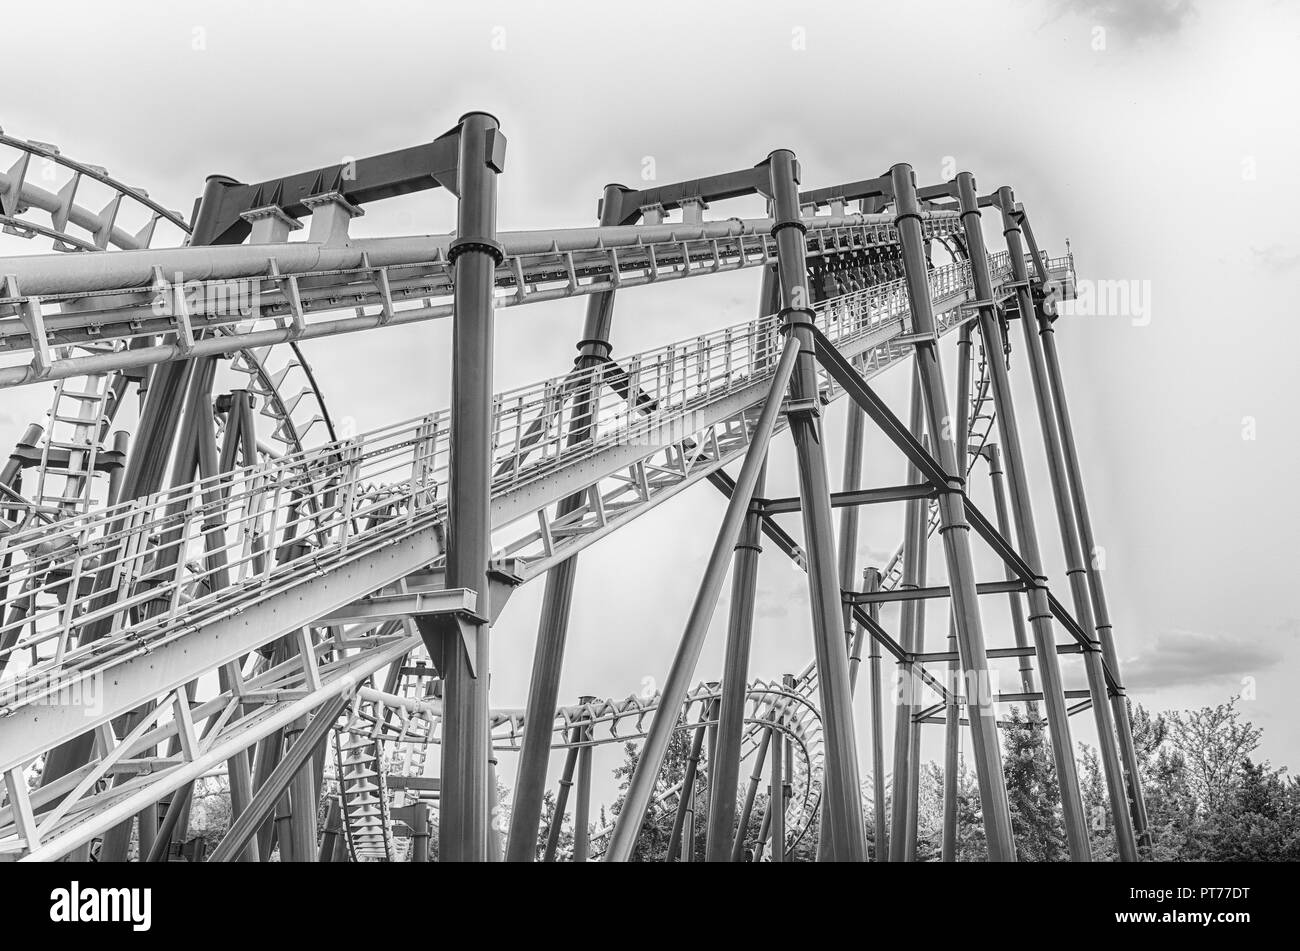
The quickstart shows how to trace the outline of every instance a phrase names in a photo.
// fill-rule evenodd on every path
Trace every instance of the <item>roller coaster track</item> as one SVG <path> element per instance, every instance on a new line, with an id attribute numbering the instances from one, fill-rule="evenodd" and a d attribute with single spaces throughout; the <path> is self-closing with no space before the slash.
<path id="1" fill-rule="evenodd" d="M 361 687 L 346 725 L 337 734 L 337 778 L 344 804 L 345 827 L 350 853 L 356 861 L 391 861 L 403 858 L 398 838 L 393 833 L 389 800 L 397 795 L 384 787 L 385 777 L 396 771 L 385 768 L 381 748 L 385 743 L 420 751 L 437 742 L 442 708 L 437 700 L 419 700 Z M 802 831 L 814 818 L 817 799 L 814 779 L 821 763 L 822 745 L 819 713 L 809 700 L 777 684 L 756 679 L 747 690 L 747 725 L 775 730 L 789 737 L 803 767 L 795 772 L 799 788 L 790 801 L 791 828 Z M 597 700 L 559 708 L 555 715 L 553 749 L 622 743 L 644 736 L 645 719 L 659 709 L 659 694 L 648 697 Z M 491 717 L 494 750 L 518 751 L 522 742 L 523 710 L 494 710 Z M 720 696 L 717 684 L 700 684 L 691 691 L 681 710 L 681 730 L 706 728 L 717 721 L 692 716 Z M 574 727 L 591 727 L 592 737 L 581 741 L 573 737 Z M 680 784 L 664 791 L 660 804 L 669 802 L 680 793 Z M 608 832 L 608 828 L 593 833 L 594 854 L 600 854 L 599 843 Z M 744 755 L 748 756 L 759 745 L 751 735 Z"/>
<path id="2" fill-rule="evenodd" d="M 22 594 L 6 594 L 6 633 L 20 638 L 0 656 L 10 666 L 0 692 L 0 742 L 6 770 L 27 765 L 43 751 L 147 701 L 171 695 L 157 721 L 112 747 L 95 763 L 40 792 L 42 808 L 59 795 L 77 797 L 43 831 L 31 856 L 48 858 L 86 841 L 143 802 L 154 801 L 200 773 L 234 744 L 247 744 L 409 653 L 419 639 L 374 625 L 432 607 L 471 606 L 472 594 L 443 588 L 429 558 L 441 545 L 449 426 L 441 412 L 112 507 L 13 532 L 6 540 Z M 495 406 L 497 461 L 493 525 L 512 536 L 497 554 L 522 583 L 725 465 L 744 451 L 772 358 L 775 324 L 769 317 L 635 356 L 618 368 L 603 367 L 498 395 Z M 827 302 L 819 310 L 820 325 L 848 357 L 860 357 L 868 378 L 909 355 L 906 305 L 900 281 Z M 248 674 L 237 689 L 188 709 L 183 685 L 309 624 L 332 632 L 310 648 L 315 663 L 282 665 Z M 104 794 L 90 792 L 111 768 L 186 731 L 186 723 L 221 710 L 219 724 L 178 762 L 165 762 Z M 943 331 L 960 325 L 972 296 L 965 266 L 951 265 L 931 273 L 931 290 Z M 578 448 L 564 444 L 570 415 L 555 395 L 566 388 L 592 394 L 594 437 Z M 75 704 L 49 702 L 93 689 L 103 688 L 96 715 Z M 235 587 L 218 593 L 206 588 L 220 552 Z M 77 632 L 96 620 L 111 624 L 107 637 L 74 647 Z M 656 407 L 650 415 L 627 412 L 628 381 Z M 589 504 L 560 517 L 551 510 L 574 491 L 586 492 Z M 164 576 L 151 565 L 168 546 L 185 553 Z M 992 261 L 1000 281 L 1009 273 L 1004 255 Z M 145 603 L 164 607 L 146 621 L 139 616 Z M 41 606 L 37 594 L 52 594 L 59 606 Z M 268 557 L 288 547 L 302 549 L 288 557 Z"/>
<path id="3" fill-rule="evenodd" d="M 25 238 L 52 237 L 56 251 L 148 250 L 161 221 L 187 236 L 191 228 L 182 216 L 150 200 L 146 191 L 121 184 L 101 167 L 67 158 L 57 146 L 12 138 L 0 132 L 0 147 L 18 153 L 8 174 L 0 174 L 3 232 Z M 110 453 L 122 454 L 109 444 L 109 432 L 134 378 L 122 368 L 56 378 L 54 397 L 39 444 L 29 447 L 40 454 L 36 467 L 36 490 L 28 505 L 15 504 L 12 509 L 46 521 L 70 512 L 84 512 L 110 502 L 103 458 Z M 243 386 L 263 401 L 262 414 L 273 420 L 270 441 L 257 447 L 262 455 L 303 450 L 310 430 L 323 422 L 322 433 L 333 439 L 333 426 L 311 369 L 296 344 L 291 344 L 289 361 L 273 370 L 269 364 L 270 346 L 236 351 L 229 367 L 248 379 Z M 130 341 L 95 336 L 56 347 L 57 361 L 113 360 Z M 78 194 L 85 181 L 96 182 L 112 196 L 98 213 L 77 202 Z M 117 227 L 124 209 L 134 206 L 146 213 L 148 223 L 134 232 Z M 49 214 L 49 224 L 15 216 L 39 209 Z M 33 181 L 56 182 L 65 175 L 67 180 L 53 193 Z M 79 302 L 67 301 L 64 307 L 73 311 Z M 74 226 L 86 234 L 69 231 Z"/>
<path id="4" fill-rule="evenodd" d="M 0 260 L 0 388 L 52 381 L 55 393 L 46 428 L 30 427 L 11 460 L 21 463 L 0 499 L 0 774 L 11 795 L 0 803 L 0 853 L 37 861 L 70 854 L 260 743 L 302 729 L 334 741 L 333 783 L 339 791 L 348 849 L 355 860 L 402 860 L 409 848 L 394 831 L 397 810 L 420 800 L 429 747 L 441 742 L 442 708 L 415 616 L 484 614 L 493 623 L 512 591 L 705 478 L 727 491 L 725 468 L 748 451 L 783 341 L 780 313 L 716 331 L 497 394 L 492 403 L 492 572 L 486 592 L 448 586 L 444 578 L 452 415 L 445 410 L 340 440 L 298 345 L 307 340 L 452 316 L 457 236 L 353 239 L 335 225 L 355 213 L 341 194 L 310 186 L 338 205 L 303 242 L 287 242 L 287 227 L 254 227 L 254 244 L 150 248 L 159 222 L 188 234 L 186 220 L 93 166 L 0 133 L 0 144 L 19 156 L 0 181 L 0 225 L 7 234 L 52 240 L 57 253 Z M 684 204 L 704 180 L 658 190 L 665 202 L 599 228 L 511 232 L 495 236 L 491 304 L 496 310 L 776 264 L 779 228 L 799 224 L 809 275 L 826 298 L 815 305 L 817 331 L 867 380 L 911 357 L 920 338 L 908 308 L 894 215 L 845 211 L 844 186 L 814 193 L 801 218 L 706 221 Z M 121 465 L 120 410 L 147 367 L 224 356 L 272 421 L 272 436 L 230 458 L 234 467 L 134 499 L 119 499 L 110 474 Z M 802 838 L 818 815 L 824 754 L 815 665 L 780 686 L 758 679 L 747 686 L 742 759 L 769 729 L 788 735 L 800 761 L 786 825 Z M 553 750 L 639 738 L 665 715 L 656 695 L 562 706 L 549 727 Z M 1020 287 L 1007 254 L 988 257 L 994 292 L 977 301 L 969 262 L 931 267 L 927 276 L 937 336 L 962 326 L 983 307 L 1011 310 Z M 986 352 L 970 399 L 967 475 L 989 439 L 994 419 Z M 962 217 L 925 199 L 916 216 L 923 240 L 964 252 Z M 27 791 L 49 752 L 77 738 L 94 738 L 89 759 Z M 680 729 L 707 728 L 718 685 L 700 684 L 672 712 Z M 522 710 L 498 708 L 490 716 L 493 749 L 520 750 L 526 721 Z M 901 547 L 884 567 L 880 589 L 894 591 L 902 582 Z M 830 371 L 816 371 L 823 403 L 843 395 Z M 1051 277 L 1069 285 L 1069 258 L 1046 262 Z M 287 344 L 290 362 L 272 371 L 267 356 Z M 87 189 L 109 195 L 98 213 L 84 203 Z M 806 568 L 800 546 L 784 535 L 779 545 Z M 30 498 L 20 492 L 23 468 L 37 470 Z M 680 786 L 656 794 L 659 808 L 685 793 Z M 594 831 L 592 849 L 601 853 L 612 827 Z M 939 508 L 932 494 L 927 528 L 939 527 Z M 237 421 L 218 403 L 216 429 Z M 665 208 L 679 208 L 682 222 L 663 224 Z"/>

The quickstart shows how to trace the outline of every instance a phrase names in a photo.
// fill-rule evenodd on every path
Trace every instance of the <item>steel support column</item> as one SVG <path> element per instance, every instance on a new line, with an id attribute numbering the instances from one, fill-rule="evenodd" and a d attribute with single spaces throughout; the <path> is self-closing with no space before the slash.
<path id="1" fill-rule="evenodd" d="M 823 785 L 828 820 L 835 838 L 830 857 L 840 861 L 863 861 L 867 857 L 846 650 L 827 470 L 819 420 L 820 398 L 812 325 L 815 317 L 807 276 L 806 229 L 801 220 L 798 194 L 799 168 L 793 152 L 777 149 L 768 158 L 773 217 L 772 237 L 776 240 L 781 299 L 782 332 L 806 349 L 791 383 L 789 423 L 798 462 L 802 519 L 808 556 L 808 572 L 813 633 L 826 751 Z"/>
<path id="2" fill-rule="evenodd" d="M 1080 791 L 1063 682 L 1057 652 L 1042 560 L 1007 367 L 1003 359 L 1004 341 L 992 297 L 993 289 L 974 178 L 970 172 L 960 172 L 955 183 L 964 228 L 974 287 L 979 304 L 979 328 L 990 378 L 1001 443 L 1006 455 L 1008 483 L 1020 554 L 1035 576 L 1035 584 L 1028 589 L 1029 617 L 1043 689 L 1044 703 L 1062 805 L 1062 816 L 1071 857 L 1075 862 L 1092 860 L 1084 809 Z"/>
<path id="3" fill-rule="evenodd" d="M 945 751 L 943 773 L 941 861 L 950 862 L 956 860 L 958 813 L 958 776 L 960 753 L 960 725 L 961 713 L 960 664 L 954 659 L 948 663 L 949 696 L 945 712 Z M 956 441 L 955 453 L 963 472 L 969 471 L 969 438 L 971 403 L 972 325 L 968 321 L 960 328 L 957 349 L 957 417 L 953 434 Z M 956 628 L 950 606 L 948 649 L 955 657 L 957 653 Z"/>
<path id="4" fill-rule="evenodd" d="M 576 554 L 552 566 L 547 572 L 528 696 L 506 852 L 506 861 L 527 862 L 534 860 L 551 749 L 551 726 L 556 709 L 578 560 Z M 583 336 L 574 370 L 579 373 L 600 367 L 608 358 L 615 292 L 611 289 L 588 297 Z M 599 404 L 599 393 L 592 390 L 579 390 L 572 409 L 569 443 L 576 446 L 589 437 L 593 421 L 591 414 Z M 601 206 L 601 226 L 619 224 L 621 185 L 607 184 Z M 566 516 L 585 503 L 588 494 L 580 492 L 559 502 L 556 518 Z"/>
<path id="5" fill-rule="evenodd" d="M 888 840 L 885 773 L 884 764 L 883 691 L 880 644 L 875 637 L 869 637 L 869 664 L 870 708 L 875 860 L 880 863 L 888 860 Z M 874 566 L 863 570 L 864 590 L 870 593 L 880 590 L 881 574 Z M 865 607 L 872 622 L 879 622 L 879 604 L 870 603 Z"/>
<path id="6" fill-rule="evenodd" d="M 939 496 L 940 533 L 943 540 L 963 673 L 968 682 L 989 682 L 989 668 L 977 597 L 963 491 L 965 478 L 950 440 L 937 439 L 938 460 L 949 480 Z M 937 332 L 930 297 L 919 203 L 912 168 L 905 163 L 892 166 L 890 175 L 896 208 L 895 225 L 899 235 L 914 332 L 933 339 L 919 341 L 916 346 L 930 432 L 942 433 L 949 420 L 938 350 Z M 1005 783 L 1002 770 L 995 704 L 982 696 L 979 703 L 967 704 L 972 733 L 972 754 L 975 762 L 990 858 L 996 861 L 1014 861 L 1015 855 Z"/>
<path id="7" fill-rule="evenodd" d="M 572 785 L 578 757 L 579 749 L 576 745 L 571 745 L 567 750 L 559 782 L 543 857 L 543 862 L 555 862 L 570 789 Z M 569 733 L 570 742 L 575 744 L 582 734 L 579 728 L 572 728 Z"/>
<path id="8" fill-rule="evenodd" d="M 489 587 L 487 575 L 491 554 L 490 499 L 492 477 L 493 323 L 495 269 L 503 257 L 496 239 L 496 177 L 502 169 L 504 145 L 495 117 L 475 111 L 461 118 L 459 131 L 457 236 L 447 253 L 454 266 L 451 421 L 446 585 L 473 589 L 478 595 L 479 617 L 463 617 L 442 628 L 436 647 L 444 688 L 443 706 L 439 841 L 440 861 L 483 861 L 487 857 L 490 792 L 488 788 L 489 709 Z"/>
<path id="9" fill-rule="evenodd" d="M 699 722 L 692 734 L 692 739 L 674 817 L 674 821 L 669 839 L 666 861 L 673 862 L 681 855 L 684 861 L 692 860 L 687 856 L 688 849 L 683 846 L 682 838 L 685 830 L 687 815 L 693 808 L 693 803 L 698 767 L 704 743 L 706 726 L 710 712 L 710 703 L 705 703 L 702 707 L 699 716 Z"/>
<path id="10" fill-rule="evenodd" d="M 1111 698 L 1117 734 L 1126 775 L 1136 837 L 1149 848 L 1151 839 L 1139 765 L 1132 733 L 1128 704 L 1120 669 L 1092 524 L 1060 364 L 1053 324 L 1042 311 L 1041 304 L 1035 299 L 1035 316 L 1044 352 L 1048 380 L 1054 406 L 1088 579 L 1096 626 L 1106 664 L 1115 683 Z M 1043 283 L 1048 278 L 1028 219 L 1021 210 L 1015 217 L 1034 258 L 1037 278 Z"/>
<path id="11" fill-rule="evenodd" d="M 764 463 L 769 442 L 800 351 L 800 341 L 791 335 L 787 340 L 758 420 L 694 602 L 651 723 L 605 855 L 605 861 L 626 861 L 630 859 L 677 719 L 677 713 L 685 698 L 746 514 L 751 506 L 758 475 Z"/>
<path id="12" fill-rule="evenodd" d="M 865 410 L 850 400 L 847 409 L 845 452 L 843 467 L 842 490 L 847 493 L 862 488 L 863 453 L 866 418 Z M 839 583 L 842 591 L 852 590 L 856 577 L 856 562 L 859 531 L 859 507 L 849 504 L 842 509 L 840 519 L 839 550 Z M 849 655 L 849 693 L 851 701 L 855 691 L 857 670 L 865 627 L 854 624 L 852 604 L 842 603 L 844 634 Z M 828 859 L 834 834 L 823 806 L 817 846 L 817 857 L 820 862 Z"/>
<path id="13" fill-rule="evenodd" d="M 917 736 L 921 727 L 915 718 L 920 702 L 921 687 L 911 657 L 921 652 L 920 633 L 923 602 L 910 599 L 902 602 L 900 610 L 899 639 L 908 660 L 899 664 L 899 681 L 896 692 L 892 801 L 889 861 L 894 862 L 914 861 L 916 852 L 914 829 L 919 791 L 914 786 L 919 776 Z M 924 583 L 929 505 L 926 499 L 911 499 L 906 503 L 902 570 L 899 591 L 915 590 Z M 924 444 L 923 422 L 924 406 L 921 390 L 920 364 L 917 360 L 913 365 L 909 419 L 909 430 L 916 439 Z M 906 481 L 919 479 L 919 469 L 909 463 Z"/>
<path id="14" fill-rule="evenodd" d="M 995 443 L 987 443 L 982 452 L 987 460 L 998 531 L 1004 538 L 1012 538 L 1012 531 L 1000 447 Z M 1025 621 L 1021 593 L 1012 590 L 1008 595 L 1008 605 L 1016 647 L 1026 649 L 1030 647 Z M 1026 693 L 1037 693 L 1030 654 L 1020 654 L 1019 668 L 1022 691 Z M 1038 701 L 1029 701 L 1026 705 L 1029 715 L 1034 719 L 1039 718 Z M 1009 583 L 1019 579 L 1011 565 L 1006 565 L 1004 576 Z"/>
<path id="15" fill-rule="evenodd" d="M 764 765 L 771 739 L 771 730 L 762 729 L 759 744 L 754 755 L 754 763 L 746 790 L 744 802 L 741 811 L 731 853 L 731 862 L 743 862 L 745 855 L 745 842 L 755 800 L 762 778 Z"/>
<path id="16" fill-rule="evenodd" d="M 771 741 L 769 800 L 768 810 L 771 840 L 771 863 L 785 862 L 785 814 L 786 808 L 784 758 L 785 737 L 774 727 L 770 729 Z"/>
<path id="17" fill-rule="evenodd" d="M 1019 227 L 1014 218 L 1014 197 L 1011 189 L 1004 186 L 997 193 L 1003 216 L 1003 226 L 1016 284 L 1017 300 L 1047 458 L 1076 618 L 1085 632 L 1096 630 L 1084 558 L 1072 507 L 1065 458 L 1053 409 L 1042 341 L 1030 315 L 1035 313 Z M 1100 641 L 1083 654 L 1098 737 L 1100 759 L 1103 765 L 1114 823 L 1117 849 L 1123 861 L 1136 861 L 1138 856 L 1118 753 Z"/>
<path id="18" fill-rule="evenodd" d="M 342 835 L 342 819 L 340 798 L 336 797 L 330 797 L 328 802 L 326 818 L 323 828 L 317 859 L 319 863 L 332 863 L 337 841 Z M 424 859 L 418 858 L 418 837 L 415 861 L 427 861 L 427 851 Z M 425 817 L 425 840 L 427 848 L 427 811 Z M 413 835 L 417 833 L 413 828 Z"/>
<path id="19" fill-rule="evenodd" d="M 587 721 L 581 726 L 580 735 L 582 743 L 577 750 L 577 785 L 574 814 L 574 822 L 573 863 L 586 863 L 589 859 L 590 849 L 589 836 L 593 745 L 593 726 Z M 580 699 L 584 705 L 595 701 L 594 697 L 587 696 Z"/>
<path id="20" fill-rule="evenodd" d="M 412 852 L 412 861 L 416 863 L 427 863 L 429 859 L 430 821 L 428 807 L 418 799 L 414 804 L 414 822 L 411 833 L 413 839 Z M 325 849 L 322 845 L 322 855 Z"/>
<path id="21" fill-rule="evenodd" d="M 736 795 L 739 781 L 757 578 L 762 535 L 762 515 L 752 508 L 746 515 L 740 538 L 735 547 L 732 596 L 719 705 L 716 755 L 710 762 L 711 789 L 706 837 L 706 862 L 734 861 L 733 831 L 736 827 Z M 774 313 L 779 305 L 775 271 L 765 267 L 760 295 L 760 317 Z M 765 490 L 767 466 L 765 461 L 755 483 L 754 495 L 761 496 Z M 743 841 L 743 823 L 734 834 Z"/>

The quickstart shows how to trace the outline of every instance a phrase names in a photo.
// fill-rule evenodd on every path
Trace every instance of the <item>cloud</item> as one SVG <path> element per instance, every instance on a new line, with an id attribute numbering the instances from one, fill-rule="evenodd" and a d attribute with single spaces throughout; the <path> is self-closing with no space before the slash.
<path id="1" fill-rule="evenodd" d="M 1070 14 L 1088 18 L 1105 27 L 1114 36 L 1138 41 L 1172 36 L 1179 32 L 1196 8 L 1196 0 L 1049 0 L 1059 16 Z"/>
<path id="2" fill-rule="evenodd" d="M 1251 247 L 1251 251 L 1258 265 L 1272 274 L 1285 274 L 1300 267 L 1300 251 L 1284 249 L 1280 246 L 1275 244 L 1262 248 Z"/>
<path id="3" fill-rule="evenodd" d="M 1247 638 L 1221 633 L 1207 633 L 1175 629 L 1158 633 L 1151 648 L 1124 665 L 1124 679 L 1129 687 L 1158 688 L 1199 684 L 1257 673 L 1282 661 L 1283 653 L 1276 644 L 1277 638 Z"/>

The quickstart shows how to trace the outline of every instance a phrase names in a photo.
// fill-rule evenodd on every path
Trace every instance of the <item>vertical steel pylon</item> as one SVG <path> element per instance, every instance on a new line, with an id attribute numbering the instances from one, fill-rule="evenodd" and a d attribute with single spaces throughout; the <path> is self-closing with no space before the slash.
<path id="1" fill-rule="evenodd" d="M 872 743 L 872 772 L 875 849 L 875 860 L 880 863 L 888 860 L 888 840 L 884 759 L 882 659 L 879 641 L 872 635 L 869 646 L 870 716 Z M 864 591 L 872 593 L 880 590 L 881 575 L 877 568 L 869 567 L 864 570 Z M 868 613 L 873 622 L 878 621 L 879 604 L 868 604 Z"/>
<path id="2" fill-rule="evenodd" d="M 752 509 L 747 513 L 741 535 L 735 546 L 732 596 L 719 703 L 716 750 L 710 760 L 710 790 L 705 859 L 710 862 L 735 860 L 733 834 L 736 821 L 736 797 L 740 773 L 749 664 L 757 580 L 762 534 L 760 513 Z M 777 276 L 771 268 L 764 268 L 759 303 L 760 320 L 778 309 Z M 762 495 L 766 483 L 766 461 L 755 483 L 754 495 Z M 743 824 L 735 832 L 735 837 L 743 842 L 745 830 Z"/>
<path id="3" fill-rule="evenodd" d="M 956 861 L 958 830 L 958 779 L 960 752 L 961 710 L 959 682 L 960 666 L 955 656 L 957 652 L 956 629 L 950 606 L 948 649 L 955 657 L 948 664 L 949 697 L 945 710 L 945 747 L 943 771 L 941 861 Z M 956 444 L 955 454 L 963 472 L 969 471 L 969 438 L 971 401 L 972 328 L 969 321 L 960 328 L 957 350 L 957 386 L 956 390 L 957 412 L 953 433 Z"/>
<path id="4" fill-rule="evenodd" d="M 807 554 L 813 632 L 826 750 L 823 785 L 827 817 L 835 839 L 829 857 L 841 861 L 864 861 L 866 847 L 846 650 L 827 469 L 819 422 L 820 400 L 812 327 L 815 314 L 807 281 L 805 227 L 801 221 L 798 189 L 799 169 L 793 152 L 778 149 L 768 156 L 773 219 L 772 234 L 777 244 L 777 263 L 780 280 L 782 331 L 791 339 L 797 339 L 805 355 L 791 380 L 789 422 L 798 462 L 802 520 Z"/>
<path id="5" fill-rule="evenodd" d="M 939 487 L 940 534 L 943 540 L 962 669 L 968 685 L 967 707 L 972 733 L 972 752 L 975 762 L 990 858 L 996 861 L 1014 861 L 1015 855 L 993 698 L 988 694 L 989 666 L 979 609 L 964 498 L 964 471 L 959 465 L 951 440 L 935 439 L 939 465 L 947 474 L 949 485 Z M 892 166 L 890 176 L 914 333 L 923 337 L 915 344 L 930 433 L 945 433 L 950 423 L 938 352 L 938 341 L 929 288 L 919 205 L 912 166 L 903 163 Z"/>
<path id="6" fill-rule="evenodd" d="M 1017 417 L 1006 364 L 1002 358 L 1004 343 L 993 298 L 993 285 L 981 225 L 981 218 L 974 177 L 970 172 L 960 172 L 954 182 L 963 222 L 974 288 L 977 297 L 979 329 L 984 348 L 1002 446 L 1006 454 L 1007 475 L 1020 553 L 1035 575 L 1035 583 L 1028 589 L 1029 617 L 1043 689 L 1044 703 L 1061 797 L 1064 826 L 1070 854 L 1075 861 L 1089 861 L 1091 857 L 1085 813 L 1080 792 L 1063 683 L 1053 629 L 1053 619 L 1021 446 Z"/>
<path id="7" fill-rule="evenodd" d="M 1093 609 L 1101 580 L 1092 563 L 1093 548 L 1085 551 L 1074 494 L 1083 492 L 1077 454 L 1065 452 L 1060 424 L 1061 414 L 1054 401 L 1063 397 L 1058 363 L 1055 394 L 1049 374 L 1044 337 L 1054 342 L 1049 320 L 1035 303 L 1029 285 L 1024 249 L 1012 188 L 1003 185 L 996 194 L 1013 271 L 1024 334 L 1062 538 L 1074 609 L 1085 632 L 1095 632 L 1098 638 L 1083 652 L 1098 735 L 1098 744 L 1111 805 L 1117 849 L 1123 861 L 1136 861 L 1139 857 L 1116 740 L 1116 722 L 1120 723 L 1119 735 L 1130 750 L 1130 784 L 1136 790 L 1134 809 L 1145 823 L 1145 810 L 1140 791 L 1140 781 L 1130 732 L 1125 730 L 1128 709 L 1121 696 L 1115 704 L 1119 681 L 1109 658 L 1115 656 L 1108 619 L 1104 630 L 1094 618 Z M 1108 684 L 1108 672 L 1117 689 L 1113 694 Z M 1112 650 L 1104 651 L 1109 640 Z"/>
<path id="8" fill-rule="evenodd" d="M 865 410 L 855 404 L 849 403 L 843 466 L 842 488 L 845 492 L 861 488 L 862 480 L 864 436 L 866 420 Z M 857 550 L 859 531 L 859 506 L 851 505 L 843 508 L 840 517 L 839 552 L 839 583 L 842 591 L 852 590 L 856 576 Z M 855 631 L 853 605 L 846 601 L 842 605 L 844 635 L 849 651 L 849 680 L 850 702 L 855 693 L 857 668 L 860 657 L 861 642 L 865 634 L 864 628 L 858 624 Z M 834 834 L 823 807 L 817 854 L 818 861 L 825 861 L 829 856 Z"/>
<path id="9" fill-rule="evenodd" d="M 547 572 L 530 684 L 506 852 L 507 861 L 534 861 L 554 721 L 578 562 L 577 554 L 554 565 Z M 613 289 L 594 294 L 588 300 L 583 334 L 575 364 L 576 371 L 590 371 L 604 364 L 608 357 L 615 293 Z M 590 436 L 600 395 L 594 388 L 578 388 L 572 412 L 568 444 L 577 445 Z M 607 184 L 601 206 L 600 222 L 602 226 L 618 224 L 621 210 L 622 185 Z M 561 501 L 557 508 L 557 518 L 573 512 L 584 503 L 587 493 L 578 493 Z"/>
<path id="10" fill-rule="evenodd" d="M 998 532 L 1005 538 L 1010 538 L 1012 534 L 1000 448 L 996 443 L 989 442 L 982 448 L 982 455 L 986 458 L 995 508 L 995 515 Z M 1022 651 L 1030 648 L 1020 593 L 1012 590 L 1008 595 L 1008 605 L 1016 647 Z M 1019 667 L 1021 689 L 1027 693 L 1036 693 L 1032 664 L 1028 653 L 1021 653 Z M 1039 716 L 1037 702 L 1029 701 L 1026 705 L 1029 716 L 1035 720 Z M 1008 565 L 1003 576 L 1009 581 L 1017 580 L 1014 569 Z"/>
<path id="11" fill-rule="evenodd" d="M 891 823 L 889 860 L 893 862 L 915 861 L 916 852 L 915 821 L 917 816 L 919 765 L 917 758 L 920 725 L 916 719 L 921 691 L 915 665 L 910 659 L 923 649 L 919 639 L 923 619 L 920 614 L 923 602 L 910 598 L 901 603 L 898 638 L 908 660 L 899 663 L 899 681 L 896 700 Z M 914 590 L 924 584 L 929 504 L 927 500 L 912 499 L 905 503 L 903 565 L 899 590 Z M 919 443 L 924 439 L 924 405 L 921 393 L 920 362 L 914 360 L 909 411 L 909 430 Z M 906 481 L 915 483 L 920 477 L 918 467 L 909 462 Z"/>
<path id="12" fill-rule="evenodd" d="M 478 599 L 476 616 L 459 615 L 438 626 L 430 648 L 443 679 L 442 763 L 439 814 L 439 851 L 441 861 L 485 861 L 488 856 L 488 827 L 493 790 L 489 791 L 489 678 L 488 570 L 491 553 L 490 518 L 493 382 L 493 306 L 495 269 L 504 256 L 496 240 L 496 177 L 503 169 L 505 142 L 494 116 L 474 111 L 462 117 L 459 123 L 457 236 L 447 253 L 455 268 L 453 333 L 452 424 L 449 472 L 449 519 L 446 584 L 476 591 Z M 427 641 L 430 631 L 421 625 Z"/>
<path id="13" fill-rule="evenodd" d="M 1053 323 L 1043 311 L 1040 299 L 1034 300 L 1035 316 L 1044 352 L 1048 380 L 1055 409 L 1077 521 L 1098 633 L 1106 663 L 1115 682 L 1111 697 L 1133 812 L 1133 821 L 1138 839 L 1149 847 L 1151 842 L 1147 813 L 1125 691 L 1123 684 L 1098 557 L 1098 550 L 1093 531 L 1056 345 Z M 1028 219 L 1017 203 L 1014 220 L 1018 222 L 1035 264 L 1035 271 L 1040 287 L 1047 282 L 1048 276 Z"/>

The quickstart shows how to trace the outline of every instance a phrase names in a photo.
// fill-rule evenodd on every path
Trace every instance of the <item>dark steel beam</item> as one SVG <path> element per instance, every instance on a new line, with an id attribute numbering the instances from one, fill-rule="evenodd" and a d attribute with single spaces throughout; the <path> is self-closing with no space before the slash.
<path id="1" fill-rule="evenodd" d="M 936 497 L 938 493 L 930 483 L 917 483 L 866 489 L 856 489 L 830 493 L 830 501 L 833 508 L 854 508 L 858 506 Z M 801 500 L 796 497 L 786 498 L 763 500 L 756 503 L 763 515 L 773 515 L 801 511 Z"/>
<path id="2" fill-rule="evenodd" d="M 790 382 L 789 428 L 796 450 L 804 532 L 808 553 L 808 574 L 814 645 L 826 751 L 823 790 L 826 812 L 835 839 L 830 856 L 841 861 L 865 861 L 866 851 L 859 776 L 835 551 L 833 520 L 821 428 L 817 416 L 820 397 L 814 346 L 815 313 L 807 280 L 805 227 L 801 222 L 798 200 L 799 166 L 792 151 L 775 150 L 766 161 L 771 183 L 773 236 L 777 246 L 777 265 L 780 279 L 782 331 L 789 340 L 798 340 L 803 357 Z"/>
<path id="3" fill-rule="evenodd" d="M 417 621 L 443 680 L 442 754 L 439 845 L 440 861 L 483 861 L 487 859 L 490 798 L 495 792 L 488 789 L 489 718 L 488 714 L 489 652 L 488 570 L 491 553 L 490 501 L 493 424 L 493 278 L 503 255 L 496 238 L 497 176 L 503 168 L 505 143 L 494 117 L 475 111 L 461 118 L 457 139 L 458 225 L 448 256 L 455 268 L 452 343 L 452 389 L 446 584 L 478 592 L 481 616 L 449 618 L 441 622 Z"/>

